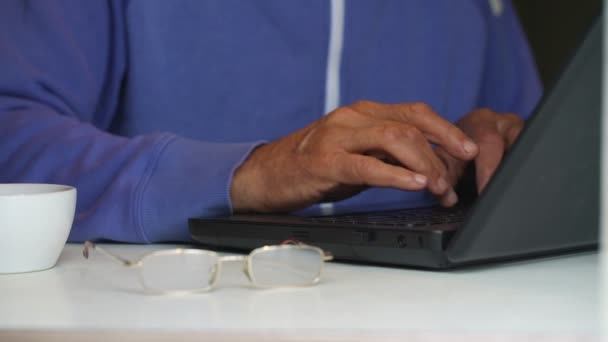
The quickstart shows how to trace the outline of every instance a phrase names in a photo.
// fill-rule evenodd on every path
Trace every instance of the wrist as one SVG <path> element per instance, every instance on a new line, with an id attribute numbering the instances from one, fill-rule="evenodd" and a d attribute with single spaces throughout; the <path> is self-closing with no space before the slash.
<path id="1" fill-rule="evenodd" d="M 261 185 L 262 179 L 259 175 L 259 171 L 256 155 L 262 146 L 257 146 L 250 154 L 234 171 L 230 188 L 230 198 L 232 206 L 232 212 L 237 213 L 252 212 L 259 211 L 258 207 L 261 202 L 262 201 L 258 198 L 260 193 L 257 189 L 264 186 Z"/>

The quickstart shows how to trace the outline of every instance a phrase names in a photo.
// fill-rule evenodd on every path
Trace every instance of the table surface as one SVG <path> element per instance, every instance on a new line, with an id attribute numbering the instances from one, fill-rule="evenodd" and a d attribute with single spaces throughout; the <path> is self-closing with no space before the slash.
<path id="1" fill-rule="evenodd" d="M 134 270 L 123 267 L 95 252 L 88 261 L 83 258 L 81 244 L 67 244 L 56 267 L 46 271 L 0 276 L 0 330 L 105 330 L 234 332 L 300 331 L 358 332 L 363 334 L 417 332 L 480 334 L 493 333 L 552 334 L 572 336 L 593 336 L 599 333 L 598 253 L 588 253 L 440 272 L 335 263 L 327 263 L 320 285 L 314 287 L 282 289 L 259 289 L 249 286 L 246 278 L 237 267 L 225 267 L 217 288 L 207 293 L 182 296 L 147 295 L 142 292 Z M 112 245 L 104 247 L 123 256 L 134 259 L 149 251 L 174 247 L 174 245 Z"/>

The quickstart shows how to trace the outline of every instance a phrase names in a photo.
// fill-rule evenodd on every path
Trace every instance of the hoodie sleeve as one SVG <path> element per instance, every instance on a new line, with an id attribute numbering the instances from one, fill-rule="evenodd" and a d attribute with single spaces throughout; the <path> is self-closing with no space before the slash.
<path id="1" fill-rule="evenodd" d="M 511 112 L 516 113 L 526 118 L 532 113 L 542 94 L 542 87 L 533 57 L 530 50 L 526 37 L 522 29 L 515 11 L 510 0 L 480 0 L 481 9 L 487 19 L 487 45 L 484 75 L 478 106 L 487 107 L 500 112 Z"/>
<path id="2" fill-rule="evenodd" d="M 126 53 L 124 29 L 124 3 L 118 0 L 100 1 L 42 1 L 2 0 L 0 7 L 0 183 L 32 182 L 70 184 L 78 189 L 77 213 L 69 240 L 101 239 L 129 242 L 189 241 L 187 217 L 225 214 L 231 211 L 229 188 L 233 171 L 260 142 L 233 144 L 220 144 L 191 140 L 168 133 L 160 133 L 131 137 L 118 136 L 107 133 L 112 124 L 120 97 L 121 86 L 126 74 Z"/>

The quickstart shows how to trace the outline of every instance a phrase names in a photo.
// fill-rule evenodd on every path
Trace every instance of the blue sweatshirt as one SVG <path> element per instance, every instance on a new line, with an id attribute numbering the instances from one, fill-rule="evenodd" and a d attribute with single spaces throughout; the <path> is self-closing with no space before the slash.
<path id="1" fill-rule="evenodd" d="M 279 138 L 318 119 L 333 108 L 363 99 L 388 103 L 424 101 L 452 122 L 478 106 L 528 115 L 542 92 L 525 39 L 509 2 L 497 0 L 331 0 L 180 0 L 93 0 L 37 1 L 1 0 L 0 5 L 0 182 L 42 182 L 68 184 L 78 188 L 77 214 L 69 240 L 100 239 L 133 242 L 188 241 L 187 217 L 230 213 L 229 187 L 233 172 L 257 144 Z M 337 212 L 381 207 L 425 205 L 433 199 L 428 194 L 387 189 L 372 189 L 334 205 Z"/>

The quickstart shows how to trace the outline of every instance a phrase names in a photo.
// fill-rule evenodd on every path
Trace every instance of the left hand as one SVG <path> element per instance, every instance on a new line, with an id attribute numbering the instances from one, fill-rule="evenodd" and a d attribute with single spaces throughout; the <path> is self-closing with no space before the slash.
<path id="1" fill-rule="evenodd" d="M 476 169 L 476 182 L 478 191 L 481 192 L 485 187 L 503 159 L 504 153 L 513 145 L 524 126 L 524 120 L 512 113 L 498 113 L 486 108 L 476 110 L 468 114 L 458 121 L 456 125 L 477 144 L 479 151 L 477 156 L 474 160 Z M 451 156 L 446 150 L 439 146 L 434 151 L 445 164 L 447 169 L 447 180 L 453 187 L 463 175 L 467 162 Z M 445 196 L 439 200 L 443 206 L 451 206 L 454 201 Z"/>

